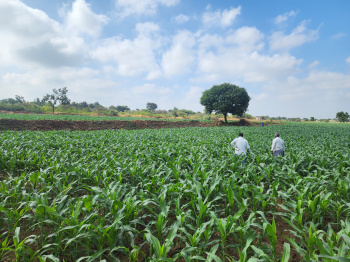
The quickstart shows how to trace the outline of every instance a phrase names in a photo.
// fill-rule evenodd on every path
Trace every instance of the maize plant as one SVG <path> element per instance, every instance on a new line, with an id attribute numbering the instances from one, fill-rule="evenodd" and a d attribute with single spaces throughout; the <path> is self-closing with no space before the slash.
<path id="1" fill-rule="evenodd" d="M 349 124 L 315 123 L 282 124 L 263 127 L 212 127 L 148 130 L 136 130 L 70 131 L 62 130 L 43 132 L 38 131 L 0 132 L 0 261 L 12 260 L 23 261 L 238 261 L 350 261 L 350 139 Z M 244 166 L 234 153 L 230 143 L 239 133 L 243 132 L 251 147 Z M 284 157 L 274 157 L 270 155 L 270 146 L 276 132 L 280 133 L 287 146 Z M 37 116 L 22 115 L 34 120 Z"/>

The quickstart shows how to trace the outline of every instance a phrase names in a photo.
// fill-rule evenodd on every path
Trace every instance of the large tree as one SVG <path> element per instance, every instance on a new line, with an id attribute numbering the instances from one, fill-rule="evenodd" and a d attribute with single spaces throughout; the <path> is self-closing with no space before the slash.
<path id="1" fill-rule="evenodd" d="M 68 91 L 67 87 L 66 87 L 55 90 L 57 89 L 53 89 L 53 94 L 46 94 L 43 98 L 41 102 L 42 104 L 49 103 L 51 106 L 54 114 L 55 107 L 58 102 L 63 105 L 69 105 L 70 103 L 70 99 L 68 99 L 67 95 L 66 95 Z"/>
<path id="2" fill-rule="evenodd" d="M 157 104 L 150 102 L 148 102 L 146 106 L 147 109 L 151 111 L 155 111 L 157 108 L 158 107 Z"/>
<path id="3" fill-rule="evenodd" d="M 349 115 L 346 111 L 345 114 L 342 110 L 341 112 L 337 112 L 336 114 L 336 118 L 337 118 L 339 122 L 348 122 L 349 118 Z"/>
<path id="4" fill-rule="evenodd" d="M 224 115 L 225 123 L 227 123 L 227 118 L 228 112 L 235 115 L 242 116 L 246 112 L 249 104 L 250 98 L 247 92 L 244 88 L 228 83 L 224 83 L 220 85 L 215 85 L 208 90 L 204 91 L 200 99 L 200 103 L 204 106 L 207 113 L 213 113 L 211 112 L 219 113 Z"/>

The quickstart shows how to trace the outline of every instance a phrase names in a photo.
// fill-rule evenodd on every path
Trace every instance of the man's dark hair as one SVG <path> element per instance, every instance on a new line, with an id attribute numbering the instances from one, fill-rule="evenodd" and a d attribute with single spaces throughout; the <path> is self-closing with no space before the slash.
<path id="1" fill-rule="evenodd" d="M 280 136 L 279 133 L 275 133 L 275 137 L 279 137 Z"/>
<path id="2" fill-rule="evenodd" d="M 242 137 L 243 137 L 243 133 L 239 133 L 239 136 Z"/>

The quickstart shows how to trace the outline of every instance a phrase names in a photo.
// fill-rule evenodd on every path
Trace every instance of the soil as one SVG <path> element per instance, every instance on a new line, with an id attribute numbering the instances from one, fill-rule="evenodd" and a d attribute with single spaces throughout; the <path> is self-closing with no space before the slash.
<path id="1" fill-rule="evenodd" d="M 144 120 L 122 121 L 118 120 L 110 121 L 73 121 L 51 120 L 24 120 L 4 119 L 0 119 L 0 131 L 10 130 L 15 131 L 24 131 L 22 130 L 39 131 L 64 130 L 79 131 L 105 130 L 112 129 L 124 129 L 128 130 L 137 129 L 149 129 L 172 128 L 199 127 L 222 126 L 259 126 L 259 123 L 242 119 L 236 122 L 225 123 L 222 121 L 202 122 L 198 121 L 164 121 Z"/>

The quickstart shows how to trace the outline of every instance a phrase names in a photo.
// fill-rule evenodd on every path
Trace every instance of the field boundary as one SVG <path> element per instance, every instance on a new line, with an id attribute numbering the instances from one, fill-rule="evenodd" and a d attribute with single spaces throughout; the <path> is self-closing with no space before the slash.
<path id="1" fill-rule="evenodd" d="M 57 120 L 26 120 L 4 119 L 0 119 L 0 131 L 10 130 L 11 131 L 22 131 L 26 130 L 35 131 L 68 130 L 75 131 L 90 131 L 97 130 L 120 129 L 132 130 L 135 129 L 149 129 L 172 128 L 199 127 L 226 126 L 257 126 L 261 124 L 249 121 L 245 119 L 242 119 L 236 122 L 230 122 L 226 124 L 221 121 L 204 122 L 196 121 L 164 121 L 142 120 L 123 121 L 119 120 L 107 121 L 79 121 Z"/>

